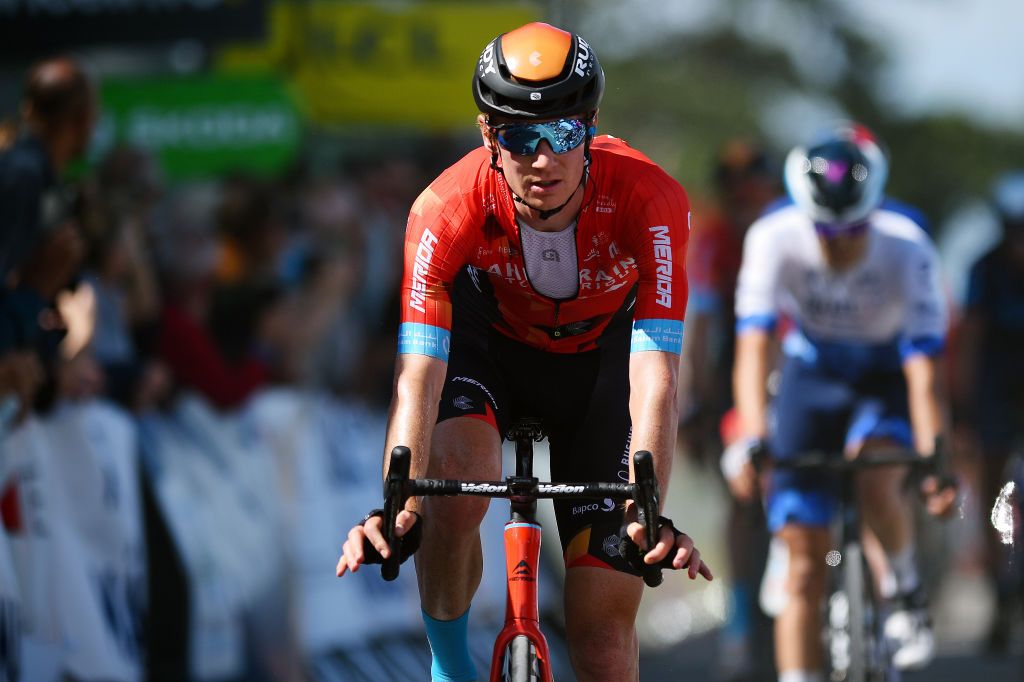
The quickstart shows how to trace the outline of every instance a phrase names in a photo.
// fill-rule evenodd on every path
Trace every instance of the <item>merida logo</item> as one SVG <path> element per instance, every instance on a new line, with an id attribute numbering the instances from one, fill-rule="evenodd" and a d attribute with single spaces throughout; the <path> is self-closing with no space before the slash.
<path id="1" fill-rule="evenodd" d="M 652 226 L 648 230 L 654 233 L 654 254 L 657 265 L 656 275 L 657 283 L 657 293 L 656 302 L 660 305 L 667 308 L 672 308 L 672 260 L 671 243 L 668 226 Z"/>
<path id="2" fill-rule="evenodd" d="M 534 582 L 535 580 L 532 574 L 532 570 L 530 565 L 524 558 L 516 565 L 508 579 L 511 582 L 517 582 L 521 581 L 530 582 Z"/>
<path id="3" fill-rule="evenodd" d="M 427 283 L 426 277 L 438 238 L 428 229 L 424 230 L 417 248 L 413 268 L 409 306 L 422 313 L 425 313 L 425 304 Z"/>

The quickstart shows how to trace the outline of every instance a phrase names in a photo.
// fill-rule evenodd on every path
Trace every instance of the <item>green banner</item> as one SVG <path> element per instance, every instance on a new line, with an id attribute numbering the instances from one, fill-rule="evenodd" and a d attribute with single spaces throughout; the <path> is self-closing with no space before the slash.
<path id="1" fill-rule="evenodd" d="M 101 87 L 103 118 L 96 136 L 99 153 L 119 142 L 150 150 L 159 160 L 170 179 L 197 179 L 235 171 L 267 176 L 282 171 L 295 159 L 301 143 L 302 123 L 296 104 L 279 79 L 265 76 L 202 76 L 182 78 L 156 78 L 132 80 L 106 80 Z"/>

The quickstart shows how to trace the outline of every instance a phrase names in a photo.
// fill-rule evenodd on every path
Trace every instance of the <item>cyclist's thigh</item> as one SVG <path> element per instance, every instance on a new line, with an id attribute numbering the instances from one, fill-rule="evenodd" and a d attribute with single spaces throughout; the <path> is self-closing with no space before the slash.
<path id="1" fill-rule="evenodd" d="M 859 395 L 850 420 L 850 425 L 846 434 L 845 449 L 848 453 L 869 455 L 872 451 L 896 447 L 911 448 L 914 442 L 909 416 L 906 382 L 901 371 L 880 374 L 873 378 Z M 900 486 L 907 467 L 892 466 L 868 469 L 858 473 L 857 479 L 863 501 L 886 498 L 893 499 L 900 496 Z"/>
<path id="2" fill-rule="evenodd" d="M 770 436 L 770 448 L 774 458 L 784 460 L 810 451 L 841 452 L 855 393 L 845 381 L 801 360 L 790 358 L 784 363 L 779 391 L 772 407 L 772 428 Z M 817 527 L 827 526 L 836 512 L 835 480 L 825 474 L 776 470 L 772 474 L 767 497 L 767 517 L 770 530 L 775 533 L 788 523 Z"/>
<path id="3" fill-rule="evenodd" d="M 597 481 L 628 482 L 631 427 L 629 411 L 628 344 L 624 338 L 622 343 L 609 343 L 591 355 L 589 365 L 579 367 L 570 385 L 563 389 L 560 401 L 565 407 L 564 418 L 554 424 L 550 430 L 552 477 L 561 481 L 593 482 Z M 567 567 L 593 566 L 636 574 L 618 553 L 618 535 L 623 519 L 622 505 L 611 499 L 597 500 L 559 500 L 554 506 Z"/>
<path id="4" fill-rule="evenodd" d="M 445 382 L 439 404 L 437 422 L 433 433 L 429 475 L 435 477 L 494 480 L 501 476 L 501 439 L 509 421 L 506 385 L 495 361 L 496 354 L 491 346 L 491 331 L 484 327 L 457 319 L 453 327 L 452 342 Z"/>
<path id="5" fill-rule="evenodd" d="M 906 381 L 901 371 L 877 374 L 858 391 L 845 439 L 845 449 L 852 453 L 893 446 L 912 447 L 914 442 L 910 423 Z"/>

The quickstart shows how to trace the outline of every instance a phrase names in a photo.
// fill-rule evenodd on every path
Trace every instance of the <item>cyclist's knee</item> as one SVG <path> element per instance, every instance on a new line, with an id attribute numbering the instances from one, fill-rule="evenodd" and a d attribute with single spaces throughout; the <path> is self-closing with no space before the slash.
<path id="1" fill-rule="evenodd" d="M 426 516 L 429 520 L 427 528 L 434 527 L 441 529 L 446 534 L 453 536 L 460 536 L 476 532 L 487 512 L 490 500 L 486 498 L 458 497 L 449 498 L 435 497 L 425 499 L 424 506 Z"/>
<path id="2" fill-rule="evenodd" d="M 825 566 L 824 555 L 815 557 L 805 554 L 790 556 L 788 576 L 788 590 L 791 595 L 811 599 L 817 599 L 824 593 L 825 579 Z"/>
<path id="3" fill-rule="evenodd" d="M 582 680 L 615 680 L 632 679 L 630 673 L 636 664 L 637 652 L 637 641 L 633 619 L 629 617 L 618 617 L 611 613 L 605 618 L 595 618 L 587 622 L 576 621 L 567 623 L 567 636 L 570 659 L 578 678 Z M 631 657 L 624 652 L 635 652 Z"/>
<path id="4" fill-rule="evenodd" d="M 578 567 L 567 570 L 565 586 L 566 631 L 571 660 L 580 680 L 616 680 L 635 679 L 637 644 L 634 623 L 643 588 L 642 583 L 633 576 L 615 571 L 591 567 Z M 632 657 L 624 652 L 633 651 Z"/>
<path id="5" fill-rule="evenodd" d="M 817 600 L 822 596 L 825 589 L 826 569 L 825 558 L 829 538 L 827 529 L 795 526 L 785 526 L 779 534 L 786 541 L 789 551 L 787 582 L 788 591 L 793 597 Z"/>

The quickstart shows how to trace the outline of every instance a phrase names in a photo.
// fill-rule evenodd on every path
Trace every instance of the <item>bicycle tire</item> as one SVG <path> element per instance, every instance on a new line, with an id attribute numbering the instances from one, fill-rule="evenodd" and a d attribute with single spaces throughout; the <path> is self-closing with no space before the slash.
<path id="1" fill-rule="evenodd" d="M 844 547 L 842 589 L 848 600 L 847 633 L 849 637 L 849 666 L 844 682 L 884 682 L 891 678 L 879 627 L 877 610 L 873 602 L 873 593 L 868 582 L 871 578 L 860 543 L 851 542 Z"/>
<path id="2" fill-rule="evenodd" d="M 509 644 L 506 654 L 507 667 L 506 682 L 539 682 L 541 679 L 536 649 L 532 642 L 525 635 L 518 635 Z"/>
<path id="3" fill-rule="evenodd" d="M 864 562 L 862 550 L 858 543 L 850 543 L 844 547 L 842 583 L 842 588 L 847 598 L 848 608 L 847 628 L 849 639 L 849 666 L 847 674 L 847 682 L 867 682 L 868 678 L 867 651 L 865 615 Z"/>

